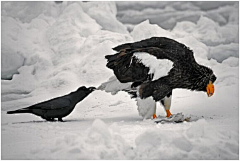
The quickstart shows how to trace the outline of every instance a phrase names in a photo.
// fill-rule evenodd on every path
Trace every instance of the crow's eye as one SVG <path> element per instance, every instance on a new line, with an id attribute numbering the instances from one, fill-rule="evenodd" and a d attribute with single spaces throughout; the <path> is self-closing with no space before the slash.
<path id="1" fill-rule="evenodd" d="M 78 89 L 80 90 L 84 90 L 88 89 L 84 86 L 83 86 Z"/>

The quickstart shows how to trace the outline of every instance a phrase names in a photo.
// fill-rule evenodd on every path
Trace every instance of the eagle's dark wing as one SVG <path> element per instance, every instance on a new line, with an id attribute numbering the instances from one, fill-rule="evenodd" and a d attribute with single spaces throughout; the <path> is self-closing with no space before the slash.
<path id="1" fill-rule="evenodd" d="M 71 100 L 69 98 L 65 97 L 60 97 L 53 99 L 43 102 L 36 104 L 26 108 L 27 109 L 35 109 L 50 110 L 61 109 L 67 107 L 71 105 Z"/>
<path id="2" fill-rule="evenodd" d="M 144 50 L 145 53 L 146 49 L 135 49 L 137 50 L 125 51 L 126 52 L 123 51 L 118 53 L 114 55 L 107 55 L 106 57 L 108 60 L 107 67 L 111 69 L 113 69 L 114 73 L 118 79 L 121 83 L 134 82 L 143 82 L 150 79 L 151 75 L 147 74 L 149 73 L 149 68 L 145 67 L 138 59 L 133 56 L 134 53 L 136 52 L 140 52 Z"/>
<path id="3" fill-rule="evenodd" d="M 168 38 L 162 37 L 153 37 L 148 39 L 147 39 L 139 41 L 140 42 L 129 43 L 123 44 L 113 48 L 113 50 L 118 51 L 125 49 L 135 49 L 142 48 L 155 47 L 159 48 L 164 45 L 174 42 L 178 45 L 178 42 L 175 41 Z"/>
<path id="4" fill-rule="evenodd" d="M 113 70 L 118 80 L 122 83 L 132 82 L 142 84 L 139 92 L 141 98 L 145 98 L 149 96 L 153 96 L 156 101 L 161 99 L 172 91 L 172 85 L 176 79 L 172 80 L 176 76 L 176 72 L 182 74 L 182 72 L 178 72 L 178 70 L 185 71 L 184 68 L 188 69 L 188 64 L 194 64 L 195 60 L 193 55 L 193 51 L 191 50 L 183 44 L 171 39 L 163 37 L 153 37 L 148 39 L 133 43 L 129 43 L 118 46 L 112 49 L 119 52 L 113 55 L 107 55 L 106 58 L 108 60 L 107 67 Z M 149 68 L 145 66 L 137 59 L 133 55 L 138 52 L 143 52 L 156 57 L 158 59 L 165 59 L 169 60 L 173 62 L 173 67 L 168 75 L 159 78 L 158 80 L 152 81 L 152 75 L 149 74 Z"/>
<path id="5" fill-rule="evenodd" d="M 131 53 L 135 51 L 147 52 L 152 55 L 156 56 L 159 59 L 166 59 L 170 60 L 175 63 L 183 61 L 190 61 L 194 60 L 193 52 L 188 47 L 183 44 L 171 39 L 164 37 L 151 37 L 153 38 L 146 39 L 138 42 L 130 43 L 123 44 L 113 48 L 113 50 L 118 51 L 118 52 L 124 54 L 121 52 L 130 53 Z"/>
<path id="6" fill-rule="evenodd" d="M 135 52 L 142 52 L 147 53 L 154 56 L 158 59 L 167 59 L 173 62 L 173 66 L 176 66 L 186 62 L 187 61 L 191 62 L 195 61 L 193 54 L 193 52 L 184 45 L 175 41 L 174 40 L 162 37 L 154 37 L 152 38 L 133 43 L 123 44 L 112 49 L 118 51 L 118 53 L 111 55 L 107 55 L 106 58 L 108 60 L 107 67 L 113 69 L 114 73 L 120 82 L 124 83 L 131 82 L 143 82 L 149 80 L 151 80 L 152 76 L 148 74 L 150 69 L 146 67 L 133 56 Z"/>

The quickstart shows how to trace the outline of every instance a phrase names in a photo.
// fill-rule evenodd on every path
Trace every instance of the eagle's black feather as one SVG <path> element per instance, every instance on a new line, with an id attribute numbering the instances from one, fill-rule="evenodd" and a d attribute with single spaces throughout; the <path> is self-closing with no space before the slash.
<path id="1" fill-rule="evenodd" d="M 148 39 L 133 43 L 129 43 L 118 46 L 112 49 L 119 52 L 113 55 L 107 55 L 106 58 L 108 60 L 107 67 L 113 70 L 115 74 L 119 81 L 123 83 L 132 82 L 136 84 L 141 84 L 139 92 L 141 98 L 145 98 L 153 95 L 154 100 L 159 101 L 172 92 L 173 89 L 178 88 L 182 88 L 199 91 L 206 91 L 206 87 L 209 81 L 215 82 L 216 78 L 211 69 L 207 67 L 200 65 L 196 62 L 194 58 L 193 51 L 183 44 L 171 39 L 163 37 L 153 37 Z M 158 80 L 152 81 L 153 76 L 149 72 L 149 68 L 145 66 L 134 57 L 135 52 L 144 52 L 154 56 L 158 59 L 167 59 L 173 62 L 173 67 L 168 73 L 168 75 L 160 78 Z"/>

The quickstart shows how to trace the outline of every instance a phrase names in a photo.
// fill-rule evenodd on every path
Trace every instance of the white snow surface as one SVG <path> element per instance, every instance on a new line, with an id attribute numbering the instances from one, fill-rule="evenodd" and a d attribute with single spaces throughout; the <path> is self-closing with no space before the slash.
<path id="1" fill-rule="evenodd" d="M 1 105 L 1 159 L 8 159 L 239 159 L 239 61 L 238 2 L 184 2 L 161 2 L 135 2 L 117 2 L 119 9 L 120 3 L 126 10 L 130 7 L 139 8 L 152 7 L 139 12 L 125 11 L 129 15 L 139 14 L 142 19 L 138 21 L 139 16 L 131 20 L 135 22 L 132 32 L 128 33 L 122 22 L 130 24 L 115 16 L 125 12 L 121 9 L 117 11 L 115 2 L 65 2 L 57 4 L 53 2 L 2 2 L 1 18 L 2 26 Z M 215 94 L 208 99 L 206 93 L 189 91 L 182 89 L 173 90 L 171 113 L 182 113 L 199 119 L 190 122 L 157 124 L 150 120 L 144 120 L 138 114 L 136 102 L 126 92 L 119 92 L 113 95 L 104 91 L 95 91 L 78 104 L 72 113 L 63 119 L 67 122 L 47 122 L 36 116 L 29 114 L 7 115 L 5 111 L 18 109 L 68 93 L 83 85 L 97 87 L 113 76 L 113 72 L 106 67 L 105 55 L 114 54 L 112 48 L 120 44 L 132 42 L 154 36 L 162 35 L 171 38 L 183 43 L 193 50 L 197 62 L 213 69 L 217 79 L 215 83 Z M 152 21 L 148 21 L 144 15 L 149 13 L 162 21 L 164 26 L 158 26 Z M 166 116 L 163 108 L 157 102 L 157 115 Z"/>
<path id="2" fill-rule="evenodd" d="M 160 26 L 165 29 L 173 29 L 178 22 L 186 21 L 196 23 L 199 19 L 199 17 L 203 16 L 208 18 L 221 25 L 232 24 L 238 24 L 239 14 L 238 10 L 239 6 L 239 2 L 222 1 L 218 2 L 191 1 L 187 2 L 175 1 L 166 1 L 162 2 L 156 1 L 150 3 L 146 1 L 138 1 L 124 2 L 120 1 L 122 2 L 117 2 L 117 7 L 119 11 L 117 15 L 118 19 L 125 24 L 129 24 L 136 25 L 148 19 L 151 23 L 156 24 Z"/>

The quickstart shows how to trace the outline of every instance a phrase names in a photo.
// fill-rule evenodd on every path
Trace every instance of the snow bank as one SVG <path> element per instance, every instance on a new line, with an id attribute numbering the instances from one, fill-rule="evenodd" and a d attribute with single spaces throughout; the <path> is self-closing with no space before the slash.
<path id="1" fill-rule="evenodd" d="M 146 8 L 158 8 L 163 9 L 167 7 L 169 7 L 173 8 L 177 10 L 188 10 L 186 9 L 193 10 L 199 10 L 201 9 L 206 11 L 207 10 L 217 9 L 221 7 L 222 7 L 230 6 L 238 3 L 232 2 L 222 1 L 217 3 L 215 2 L 175 2 L 168 1 L 162 2 L 158 2 L 156 1 L 149 3 L 150 2 L 138 1 L 135 2 L 132 1 L 128 2 L 117 2 L 117 7 L 119 11 L 128 10 L 132 9 L 133 10 L 142 10 Z"/>
<path id="2" fill-rule="evenodd" d="M 186 131 L 178 130 L 174 132 L 170 130 L 164 130 L 164 132 L 160 130 L 149 131 L 141 134 L 140 136 L 136 138 L 136 158 L 141 159 L 170 159 L 175 160 L 184 158 L 187 159 L 229 159 L 233 159 L 238 157 L 238 146 L 236 142 L 227 138 L 220 140 L 216 135 L 221 136 L 221 133 L 210 127 L 208 123 L 204 120 L 200 120 L 190 126 Z M 232 137 L 236 138 L 238 134 L 234 133 L 231 133 Z"/>
<path id="3" fill-rule="evenodd" d="M 179 36 L 190 35 L 194 36 L 196 38 L 205 44 L 211 46 L 215 46 L 223 43 L 226 44 L 233 42 L 234 43 L 238 43 L 238 25 L 230 24 L 224 26 L 220 26 L 212 20 L 206 17 L 202 16 L 199 19 L 196 24 L 189 22 L 185 22 L 185 21 L 177 23 L 172 32 Z"/>
<path id="4" fill-rule="evenodd" d="M 114 123 L 109 126 L 101 120 L 96 119 L 87 131 L 76 135 L 67 135 L 57 140 L 55 144 L 48 149 L 43 148 L 33 149 L 29 158 L 32 158 L 31 154 L 38 159 L 46 159 L 46 155 L 48 159 L 139 159 L 171 159 L 169 160 L 186 159 L 238 159 L 238 141 L 237 143 L 238 134 L 234 132 L 228 132 L 228 135 L 223 134 L 224 131 L 219 131 L 211 126 L 203 119 L 199 120 L 195 123 L 191 123 L 187 127 L 178 129 L 174 131 L 170 129 L 161 130 L 161 125 L 154 124 L 155 129 L 147 130 L 135 136 L 135 146 L 130 146 L 121 135 L 120 125 Z"/>
<path id="5" fill-rule="evenodd" d="M 84 12 L 79 4 L 75 3 L 73 3 L 68 6 L 63 12 L 63 13 L 56 21 L 47 32 L 47 37 L 49 42 L 50 48 L 54 51 L 54 55 L 52 58 L 55 65 L 63 62 L 60 61 L 65 61 L 65 59 L 71 59 L 71 54 L 76 54 L 84 42 L 86 38 L 101 29 L 101 26 L 97 24 L 95 20 L 94 20 Z"/>
<path id="6" fill-rule="evenodd" d="M 214 47 L 210 47 L 209 50 L 208 59 L 211 59 L 212 58 L 216 60 L 221 63 L 223 61 L 230 57 L 233 57 L 238 58 L 239 56 L 239 44 L 233 43 L 229 44 L 226 44 L 228 45 L 222 44 Z"/>
<path id="7" fill-rule="evenodd" d="M 46 159 L 46 156 L 49 156 L 49 159 L 68 159 L 66 160 L 73 159 L 81 160 L 90 159 L 126 159 L 133 158 L 134 154 L 132 149 L 119 134 L 116 133 L 114 129 L 110 128 L 101 120 L 98 119 L 93 122 L 92 127 L 82 134 L 78 135 L 67 135 L 60 139 L 56 141 L 54 148 L 49 150 L 41 149 L 36 149 L 32 150 L 32 155 L 37 156 L 38 159 Z"/>
<path id="8" fill-rule="evenodd" d="M 125 34 L 128 33 L 125 26 L 120 22 L 116 19 L 117 9 L 115 3 L 116 2 L 91 2 L 85 3 L 81 2 L 81 5 L 86 13 L 92 18 L 96 20 L 96 22 L 102 26 L 104 30 L 106 30 L 121 33 Z"/>
<path id="9" fill-rule="evenodd" d="M 2 3 L 2 16 L 5 16 L 12 17 L 21 21 L 22 22 L 26 23 L 30 23 L 33 19 L 38 17 L 41 14 L 43 14 L 47 16 L 56 17 L 60 14 L 59 11 L 59 6 L 54 2 L 8 2 L 6 1 Z"/>
<path id="10" fill-rule="evenodd" d="M 223 61 L 222 63 L 230 66 L 231 67 L 238 67 L 239 65 L 239 58 L 231 57 L 229 57 L 229 58 Z"/>
<path id="11" fill-rule="evenodd" d="M 18 73 L 18 68 L 22 66 L 24 62 L 24 58 L 20 55 L 19 54 L 7 49 L 2 48 L 1 57 L 2 57 L 1 62 L 1 79 L 11 79 L 13 75 Z"/>
<path id="12" fill-rule="evenodd" d="M 155 24 L 150 24 L 149 20 L 147 20 L 135 26 L 132 32 L 131 33 L 132 38 L 133 36 L 134 41 L 139 41 L 145 39 L 150 38 L 154 36 L 165 37 L 172 38 L 174 37 L 174 33 L 173 35 L 172 33 L 168 31 L 163 29 L 157 25 Z"/>
<path id="13" fill-rule="evenodd" d="M 239 6 L 238 2 L 150 2 L 152 3 L 144 2 L 139 2 L 117 2 L 117 7 L 119 11 L 117 15 L 118 19 L 125 24 L 137 24 L 147 19 L 152 23 L 160 26 L 165 29 L 173 29 L 177 22 L 188 21 L 196 23 L 202 15 L 209 18 L 217 23 L 221 25 L 225 25 L 231 23 L 238 24 L 238 10 Z"/>
<path id="14" fill-rule="evenodd" d="M 21 23 L 21 22 L 10 17 L 2 17 L 2 33 L 3 31 L 2 37 L 3 41 L 2 42 L 2 47 L 4 50 L 6 55 L 3 55 L 2 59 L 4 60 L 7 57 L 12 57 L 11 54 L 19 55 L 19 57 L 15 57 L 15 62 L 22 62 L 19 64 L 28 66 L 34 64 L 35 66 L 36 73 L 42 69 L 47 68 L 53 64 L 49 58 L 51 53 L 52 53 L 50 49 L 46 48 L 45 47 L 47 43 L 45 38 L 44 35 L 49 25 L 48 24 L 45 20 L 41 19 L 35 19 L 28 24 L 29 23 Z M 14 67 L 17 64 L 9 64 L 9 65 Z M 23 60 L 24 58 L 24 62 L 23 64 Z M 5 70 L 4 67 L 3 70 Z"/>
<path id="15" fill-rule="evenodd" d="M 27 15 L 28 12 L 32 13 L 31 6 L 39 12 L 33 12 L 33 16 L 29 16 L 28 20 L 24 20 L 19 17 L 7 17 L 16 13 L 9 8 L 15 3 L 8 3 L 4 4 L 4 13 L 2 17 L 2 53 L 2 60 L 6 61 L 2 65 L 2 76 L 5 80 L 11 78 L 14 74 L 18 73 L 13 80 L 6 82 L 2 82 L 2 92 L 7 94 L 12 93 L 32 93 L 28 96 L 36 96 L 40 93 L 49 93 L 56 92 L 60 95 L 75 89 L 82 85 L 99 85 L 102 81 L 107 80 L 112 71 L 106 69 L 104 55 L 111 54 L 112 52 L 111 48 L 118 44 L 132 40 L 131 36 L 105 30 L 96 20 L 89 16 L 87 11 L 94 9 L 94 6 L 101 8 L 102 13 L 107 14 L 116 15 L 116 7 L 114 3 L 102 3 L 102 6 L 95 3 L 90 4 L 81 2 L 79 3 L 63 3 L 62 5 L 50 4 L 56 7 L 59 15 L 55 16 L 51 14 L 46 14 L 53 9 L 46 8 L 46 13 L 44 8 L 45 4 L 50 6 L 49 2 L 35 3 L 20 2 L 16 10 L 20 10 L 25 6 L 22 15 Z M 21 68 L 24 69 L 30 68 L 25 72 L 18 72 Z M 119 23 L 121 27 L 121 23 L 116 20 L 113 24 Z M 10 94 L 7 100 L 11 99 Z M 26 82 L 26 86 L 22 82 Z M 108 24 L 103 25 L 108 26 Z M 11 62 L 9 61 L 11 57 Z M 100 66 L 96 68 L 99 64 Z"/>
<path id="16" fill-rule="evenodd" d="M 37 79 L 33 76 L 34 68 L 33 66 L 24 66 L 18 69 L 19 74 L 13 76 L 13 77 L 11 81 L 6 80 L 2 80 L 2 93 L 29 93 L 34 90 L 38 83 L 39 83 Z M 26 80 L 27 77 L 27 82 Z"/>

